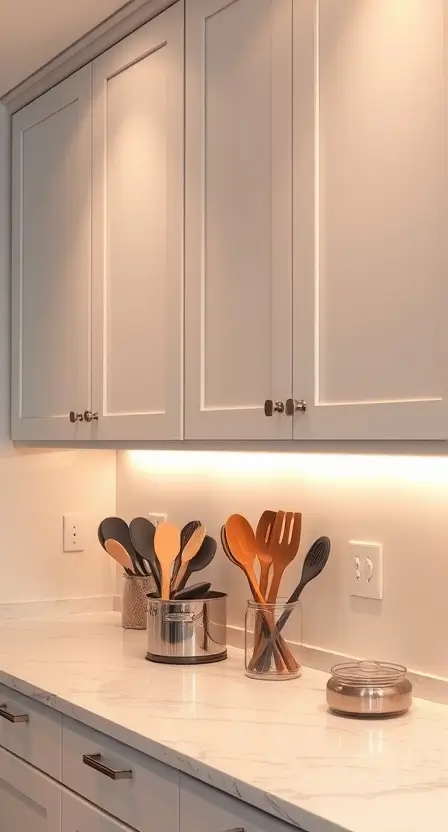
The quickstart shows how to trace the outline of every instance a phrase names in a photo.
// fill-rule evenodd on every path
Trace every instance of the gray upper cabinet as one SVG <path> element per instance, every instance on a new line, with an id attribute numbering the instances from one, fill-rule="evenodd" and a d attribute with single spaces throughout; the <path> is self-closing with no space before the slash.
<path id="1" fill-rule="evenodd" d="M 183 5 L 180 1 L 13 117 L 13 380 L 12 433 L 13 439 L 48 440 L 180 439 L 182 435 L 183 351 L 183 88 Z M 70 410 L 80 417 L 71 423 Z"/>
<path id="2" fill-rule="evenodd" d="M 448 433 L 446 366 L 448 359 L 446 245 L 443 225 L 447 190 L 443 124 L 446 110 L 443 0 L 414 0 L 410 14 L 402 15 L 403 0 L 189 0 L 177 3 L 13 117 L 13 257 L 12 438 L 31 440 L 352 440 L 447 439 Z M 69 411 L 89 416 L 72 424 Z"/>
<path id="3" fill-rule="evenodd" d="M 443 0 L 416 0 L 406 14 L 401 0 L 365 0 L 353 3 L 346 0 L 294 0 L 294 280 L 293 303 L 294 325 L 293 377 L 294 397 L 307 400 L 307 412 L 294 415 L 295 439 L 446 439 L 448 435 L 447 388 L 448 339 L 445 319 L 448 306 L 445 220 L 446 174 L 443 121 L 446 107 Z"/>
<path id="4" fill-rule="evenodd" d="M 99 415 L 95 434 L 98 439 L 180 439 L 182 435 L 183 344 L 183 158 L 184 154 L 183 119 L 183 4 L 177 3 L 94 61 L 93 134 L 93 408 Z"/>
<path id="5" fill-rule="evenodd" d="M 13 116 L 12 315 L 12 435 L 14 439 L 64 440 L 77 438 L 81 432 L 79 423 L 70 423 L 69 412 L 76 409 L 90 410 L 91 400 L 91 67 L 85 67 Z M 87 424 L 82 437 L 89 438 L 90 432 Z"/>
<path id="6" fill-rule="evenodd" d="M 264 413 L 265 400 L 284 400 L 291 395 L 292 141 L 292 0 L 194 0 L 186 7 L 186 210 L 185 214 L 186 334 L 185 439 L 292 439 L 292 420 L 277 413 L 269 419 Z"/>

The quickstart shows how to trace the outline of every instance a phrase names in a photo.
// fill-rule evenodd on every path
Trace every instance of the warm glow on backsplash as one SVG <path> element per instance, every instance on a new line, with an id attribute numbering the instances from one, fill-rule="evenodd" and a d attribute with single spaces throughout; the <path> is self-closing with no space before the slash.
<path id="1" fill-rule="evenodd" d="M 129 520 L 138 514 L 167 513 L 170 520 L 181 525 L 193 518 L 201 519 L 210 534 L 218 539 L 221 526 L 232 512 L 243 513 L 254 526 L 264 509 L 300 511 L 303 517 L 301 542 L 297 561 L 285 577 L 284 595 L 288 596 L 297 583 L 303 557 L 313 541 L 320 535 L 329 535 L 333 546 L 326 570 L 303 595 L 302 641 L 326 651 L 396 661 L 423 672 L 448 677 L 448 604 L 448 457 L 438 456 L 316 453 L 176 450 L 119 451 L 117 469 L 117 512 Z M 383 548 L 383 601 L 351 597 L 346 572 L 353 563 L 349 540 L 381 543 Z M 219 549 L 208 576 L 213 585 L 228 592 L 228 621 L 239 628 L 243 624 L 248 585 Z"/>
<path id="2" fill-rule="evenodd" d="M 296 478 L 301 475 L 318 478 L 373 479 L 391 478 L 430 484 L 448 484 L 448 456 L 416 456 L 320 453 L 316 454 L 221 451 L 189 451 L 140 450 L 127 452 L 131 466 L 148 473 L 171 476 L 175 474 L 196 477 L 213 474 L 214 478 L 242 477 L 256 480 L 261 476 Z"/>

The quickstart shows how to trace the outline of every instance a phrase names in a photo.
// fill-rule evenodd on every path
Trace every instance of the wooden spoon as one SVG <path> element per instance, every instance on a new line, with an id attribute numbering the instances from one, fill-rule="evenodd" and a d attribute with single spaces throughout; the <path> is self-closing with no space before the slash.
<path id="1" fill-rule="evenodd" d="M 182 562 L 182 553 L 187 543 L 194 532 L 201 524 L 197 519 L 189 522 L 181 529 L 180 535 L 181 545 L 180 550 L 173 565 L 171 580 L 171 593 L 180 589 L 176 581 Z"/>
<path id="2" fill-rule="evenodd" d="M 178 592 L 184 588 L 192 573 L 201 571 L 207 567 L 211 562 L 216 554 L 217 544 L 215 540 L 207 535 L 206 535 L 202 544 L 194 558 L 191 559 L 188 565 L 187 570 L 183 579 L 179 584 L 178 588 Z"/>
<path id="3" fill-rule="evenodd" d="M 114 539 L 109 539 L 104 541 L 104 548 L 111 557 L 130 573 L 134 575 L 133 563 L 128 553 L 121 543 Z"/>
<path id="4" fill-rule="evenodd" d="M 131 559 L 133 567 L 133 572 L 137 575 L 147 576 L 148 572 L 142 564 L 136 551 L 132 544 L 128 524 L 122 518 L 116 517 L 107 517 L 101 522 L 100 527 L 101 534 L 104 540 L 113 539 L 119 542 L 127 551 Z"/>
<path id="5" fill-rule="evenodd" d="M 154 547 L 160 565 L 162 582 L 161 589 L 161 596 L 162 600 L 169 600 L 170 596 L 170 588 L 171 572 L 173 564 L 180 550 L 180 531 L 176 526 L 168 522 L 163 522 L 157 526 L 154 538 Z"/>
<path id="6" fill-rule="evenodd" d="M 274 523 L 269 541 L 269 550 L 272 556 L 273 568 L 273 575 L 271 585 L 268 596 L 268 603 L 275 603 L 276 601 L 282 577 L 285 570 L 295 557 L 299 548 L 301 533 L 301 514 L 289 512 L 285 514 L 284 512 L 278 512 Z"/>
<path id="7" fill-rule="evenodd" d="M 206 535 L 205 527 L 200 523 L 194 530 L 187 541 L 181 553 L 181 564 L 175 580 L 174 591 L 177 591 L 179 587 L 182 583 L 183 579 L 186 574 L 190 561 L 196 556 L 203 542 Z"/>
<path id="8" fill-rule="evenodd" d="M 256 601 L 261 604 L 265 604 L 266 602 L 264 597 L 261 593 L 254 570 L 254 565 L 256 554 L 256 543 L 254 534 L 252 528 L 246 518 L 240 515 L 234 514 L 229 517 L 225 525 L 225 533 L 227 542 L 235 562 L 245 573 Z"/>

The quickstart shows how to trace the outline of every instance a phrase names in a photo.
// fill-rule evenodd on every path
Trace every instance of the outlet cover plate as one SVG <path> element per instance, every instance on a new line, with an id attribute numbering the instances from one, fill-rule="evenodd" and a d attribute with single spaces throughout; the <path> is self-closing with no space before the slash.
<path id="1" fill-rule="evenodd" d="M 379 543 L 351 540 L 349 543 L 349 591 L 350 595 L 378 600 L 382 600 L 383 594 L 382 545 Z"/>
<path id="2" fill-rule="evenodd" d="M 149 520 L 157 527 L 159 524 L 166 521 L 168 517 L 168 513 L 151 513 L 151 511 L 148 515 Z"/>

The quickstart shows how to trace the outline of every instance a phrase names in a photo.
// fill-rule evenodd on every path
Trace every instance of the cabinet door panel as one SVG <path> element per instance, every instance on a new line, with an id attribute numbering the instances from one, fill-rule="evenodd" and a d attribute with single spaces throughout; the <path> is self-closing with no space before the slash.
<path id="1" fill-rule="evenodd" d="M 180 832 L 292 832 L 293 827 L 218 790 L 185 775 L 181 775 L 180 808 Z"/>
<path id="2" fill-rule="evenodd" d="M 130 829 L 119 821 L 106 814 L 76 795 L 63 789 L 62 792 L 62 832 L 125 832 Z"/>
<path id="3" fill-rule="evenodd" d="M 94 408 L 100 412 L 96 433 L 98 439 L 179 439 L 182 431 L 182 317 L 183 271 L 182 263 L 183 183 L 183 8 L 179 2 L 94 61 L 94 300 Z"/>
<path id="4" fill-rule="evenodd" d="M 90 363 L 91 313 L 91 67 L 85 67 L 13 116 L 13 236 L 12 259 L 13 340 L 12 357 L 12 436 L 18 439 L 60 439 L 89 438 L 89 426 L 69 423 L 69 411 L 90 409 L 91 397 Z"/>
<path id="5" fill-rule="evenodd" d="M 60 832 L 61 826 L 61 787 L 48 777 L 0 747 L 0 827 L 3 832 L 21 832 L 27 830 L 34 832 Z"/>
<path id="6" fill-rule="evenodd" d="M 295 438 L 397 439 L 446 438 L 448 430 L 446 400 L 446 330 L 443 319 L 447 300 L 442 215 L 445 185 L 442 162 L 443 148 L 443 20 L 441 0 L 413 2 L 411 12 L 404 14 L 401 0 L 322 0 L 313 4 L 300 0 L 295 5 L 294 38 L 294 158 L 295 162 L 294 227 L 295 260 L 294 389 L 296 398 L 308 400 L 308 412 L 295 418 Z"/>
<path id="7" fill-rule="evenodd" d="M 291 38 L 292 0 L 197 0 L 187 5 L 186 106 L 186 378 L 185 406 L 187 439 L 291 438 L 291 421 L 284 415 L 265 418 L 264 403 L 267 398 L 285 400 L 291 393 L 291 125 L 292 65 Z"/>

